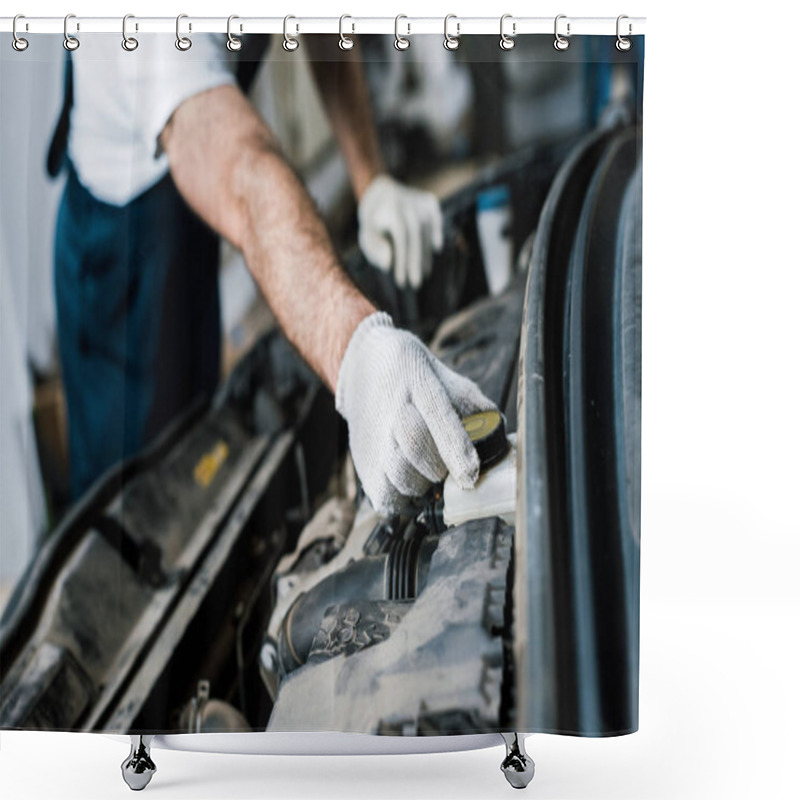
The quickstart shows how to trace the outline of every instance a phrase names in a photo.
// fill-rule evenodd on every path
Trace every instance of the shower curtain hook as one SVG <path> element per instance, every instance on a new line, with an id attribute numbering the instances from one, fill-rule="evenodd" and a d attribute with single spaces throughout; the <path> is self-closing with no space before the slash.
<path id="1" fill-rule="evenodd" d="M 560 35 L 558 28 L 560 19 L 567 19 L 567 15 L 563 14 L 560 14 L 555 17 L 554 28 L 555 39 L 554 44 L 555 49 L 561 51 L 568 49 L 570 43 L 568 39 Z M 569 21 L 567 23 L 567 37 L 571 34 Z"/>
<path id="2" fill-rule="evenodd" d="M 344 51 L 348 51 L 352 49 L 355 43 L 353 39 L 344 35 L 343 28 L 343 24 L 346 19 L 352 19 L 351 15 L 345 14 L 340 17 L 339 24 L 339 33 L 340 37 L 339 44 L 340 49 Z M 355 24 L 351 22 L 353 34 L 355 31 Z"/>
<path id="3" fill-rule="evenodd" d="M 235 19 L 239 19 L 238 15 L 232 15 L 228 17 L 227 26 L 227 33 L 228 41 L 226 42 L 226 46 L 229 51 L 234 52 L 241 50 L 242 46 L 242 40 L 233 36 L 231 30 L 231 22 Z M 242 27 L 240 24 L 240 32 Z"/>
<path id="4" fill-rule="evenodd" d="M 126 14 L 123 18 L 122 25 L 122 40 L 121 47 L 127 51 L 131 52 L 137 49 L 139 44 L 137 39 L 133 37 L 128 37 L 126 28 L 128 19 L 135 19 L 134 15 L 130 14 Z M 138 32 L 138 22 L 134 27 Z"/>
<path id="5" fill-rule="evenodd" d="M 189 50 L 192 46 L 192 42 L 190 38 L 186 36 L 182 36 L 180 30 L 180 23 L 182 19 L 188 18 L 188 14 L 179 14 L 176 19 L 176 40 L 175 45 L 177 49 L 184 52 Z M 191 23 L 189 23 L 189 30 L 191 33 Z"/>
<path id="6" fill-rule="evenodd" d="M 629 19 L 628 15 L 620 15 L 617 19 L 616 30 L 617 40 L 615 45 L 619 52 L 626 52 L 631 49 L 632 45 L 631 40 L 622 36 L 620 32 L 620 24 L 623 19 Z M 632 25 L 629 21 L 628 26 L 628 34 L 632 34 Z"/>
<path id="7" fill-rule="evenodd" d="M 515 44 L 514 36 L 516 36 L 516 22 L 512 20 L 512 33 L 510 36 L 505 33 L 505 21 L 508 19 L 513 19 L 513 15 L 509 14 L 503 14 L 500 20 L 500 38 L 499 45 L 502 50 L 508 51 L 514 48 Z"/>
<path id="8" fill-rule="evenodd" d="M 410 40 L 407 38 L 399 36 L 399 21 L 402 19 L 408 19 L 406 15 L 402 14 L 395 17 L 395 36 L 394 47 L 399 51 L 404 51 L 408 49 L 410 45 Z M 411 34 L 410 23 L 407 22 L 407 36 Z"/>
<path id="9" fill-rule="evenodd" d="M 65 16 L 64 21 L 64 38 L 63 47 L 70 52 L 77 50 L 80 45 L 80 41 L 75 37 L 70 35 L 68 31 L 68 20 L 76 18 L 75 14 L 70 13 Z M 79 22 L 76 25 L 76 30 L 79 30 Z"/>
<path id="10" fill-rule="evenodd" d="M 288 52 L 294 52 L 299 46 L 299 41 L 288 34 L 288 24 L 289 20 L 296 20 L 296 16 L 288 15 L 284 19 L 283 29 L 284 37 L 283 48 Z M 299 25 L 296 24 L 296 32 L 299 32 Z"/>
<path id="11" fill-rule="evenodd" d="M 17 35 L 17 23 L 19 19 L 25 19 L 25 15 L 19 14 L 13 18 L 12 31 L 13 36 L 12 43 L 13 49 L 18 52 L 22 52 L 28 48 L 29 44 L 28 40 Z M 27 22 L 26 24 L 26 31 L 27 29 Z"/>
<path id="12" fill-rule="evenodd" d="M 448 22 L 452 19 L 457 19 L 457 15 L 453 14 L 449 14 L 445 16 L 444 25 L 444 39 L 443 44 L 444 48 L 450 51 L 457 50 L 460 44 L 459 35 L 460 37 L 460 22 L 456 21 L 456 35 L 454 36 L 448 33 Z"/>

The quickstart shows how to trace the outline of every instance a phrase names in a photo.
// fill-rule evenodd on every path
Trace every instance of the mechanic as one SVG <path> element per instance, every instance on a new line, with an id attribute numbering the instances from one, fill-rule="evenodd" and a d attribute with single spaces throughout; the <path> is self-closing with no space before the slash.
<path id="1" fill-rule="evenodd" d="M 219 379 L 220 335 L 217 234 L 237 247 L 288 338 L 335 395 L 336 407 L 348 422 L 351 454 L 366 494 L 377 509 L 391 511 L 406 496 L 418 496 L 450 472 L 465 489 L 478 478 L 479 460 L 459 418 L 494 406 L 473 383 L 448 369 L 411 333 L 398 329 L 358 291 L 341 267 L 323 223 L 298 177 L 283 157 L 276 138 L 248 100 L 236 77 L 250 62 L 239 62 L 225 49 L 225 37 L 196 36 L 191 51 L 179 52 L 161 36 L 148 43 L 160 52 L 124 52 L 117 36 L 98 37 L 71 55 L 60 130 L 66 144 L 68 175 L 57 222 L 55 268 L 59 347 L 67 405 L 73 495 L 79 497 L 103 470 L 138 451 L 197 396 L 211 392 Z M 313 60 L 314 75 L 358 201 L 359 241 L 369 261 L 387 270 L 393 262 L 396 281 L 419 286 L 442 242 L 442 216 L 435 196 L 400 185 L 385 173 L 372 120 L 365 77 L 358 59 Z"/>

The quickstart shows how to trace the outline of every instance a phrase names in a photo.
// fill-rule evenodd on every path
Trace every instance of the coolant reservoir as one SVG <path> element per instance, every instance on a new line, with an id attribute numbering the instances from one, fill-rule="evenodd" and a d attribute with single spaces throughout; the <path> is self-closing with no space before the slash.
<path id="1" fill-rule="evenodd" d="M 463 420 L 465 427 L 478 451 L 482 463 L 481 473 L 474 488 L 466 490 L 460 488 L 455 480 L 449 475 L 445 481 L 443 493 L 443 520 L 448 527 L 458 525 L 470 520 L 498 516 L 511 525 L 515 524 L 516 504 L 516 433 L 506 436 L 502 416 L 497 412 L 487 412 L 481 415 L 474 415 Z"/>

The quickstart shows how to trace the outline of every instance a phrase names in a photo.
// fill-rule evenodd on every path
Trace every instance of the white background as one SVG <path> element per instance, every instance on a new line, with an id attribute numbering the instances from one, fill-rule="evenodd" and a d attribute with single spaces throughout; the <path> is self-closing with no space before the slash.
<path id="1" fill-rule="evenodd" d="M 800 277 L 798 250 L 797 38 L 800 33 L 797 4 L 757 4 L 745 16 L 737 4 L 652 3 L 577 2 L 564 6 L 510 2 L 501 8 L 482 0 L 460 2 L 348 0 L 346 7 L 304 0 L 286 3 L 150 0 L 130 2 L 19 0 L 19 8 L 4 7 L 3 14 L 54 15 L 77 14 L 198 15 L 441 15 L 642 15 L 648 17 L 645 80 L 644 335 L 641 662 L 640 732 L 610 741 L 536 735 L 528 741 L 538 773 L 527 793 L 538 798 L 797 798 L 800 794 L 797 761 L 800 745 L 798 673 L 800 530 L 797 514 L 800 443 L 798 368 Z M 208 755 L 154 751 L 159 770 L 146 792 L 151 798 L 439 798 L 508 797 L 511 791 L 500 774 L 501 749 L 471 753 L 403 757 L 295 758 Z M 118 768 L 128 748 L 98 735 L 3 733 L 0 743 L 0 791 L 4 799 L 128 797 Z"/>

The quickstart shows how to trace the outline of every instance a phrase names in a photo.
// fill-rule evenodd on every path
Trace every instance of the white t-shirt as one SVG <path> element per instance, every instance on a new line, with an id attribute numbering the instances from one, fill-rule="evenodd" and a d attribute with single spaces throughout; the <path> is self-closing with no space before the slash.
<path id="1" fill-rule="evenodd" d="M 138 37 L 139 46 L 133 53 L 122 50 L 121 35 L 95 35 L 72 54 L 74 102 L 71 112 L 68 153 L 81 182 L 97 199 L 113 205 L 124 205 L 153 185 L 166 173 L 168 166 L 166 154 L 156 155 L 158 137 L 172 114 L 183 101 L 201 92 L 221 85 L 235 84 L 236 56 L 225 48 L 226 36 L 204 34 L 193 39 L 191 48 L 183 53 L 175 47 L 175 37 L 165 34 L 137 35 L 130 29 L 127 34 Z"/>

